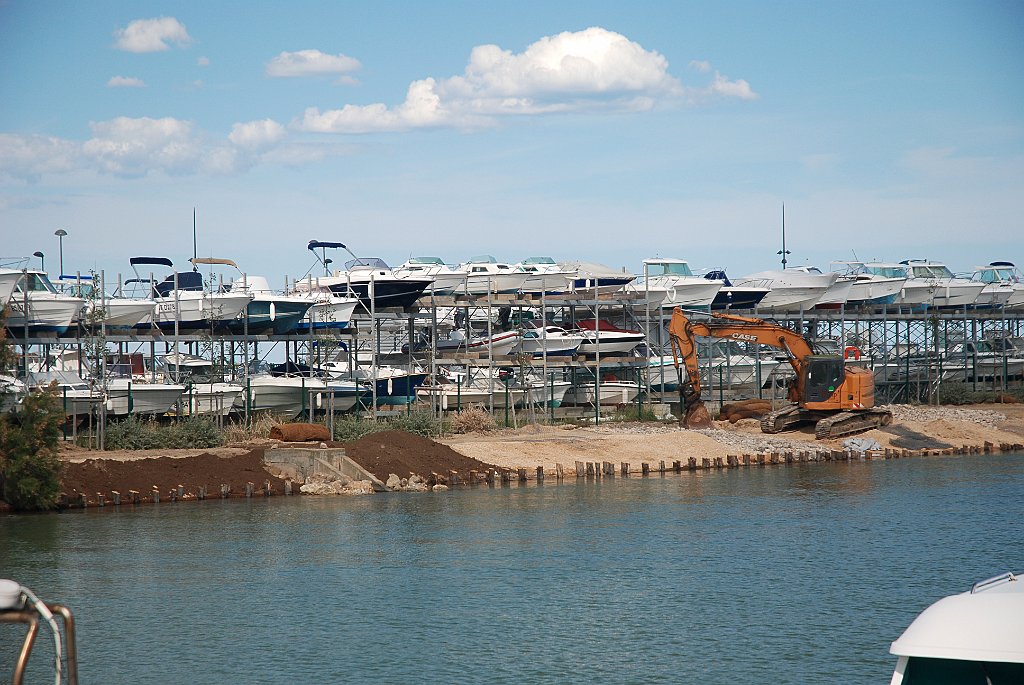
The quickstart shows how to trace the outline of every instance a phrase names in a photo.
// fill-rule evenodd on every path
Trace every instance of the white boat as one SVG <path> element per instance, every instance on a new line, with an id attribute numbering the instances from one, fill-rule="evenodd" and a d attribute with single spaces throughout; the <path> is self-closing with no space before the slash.
<path id="1" fill-rule="evenodd" d="M 985 287 L 978 299 L 977 306 L 1001 306 L 1007 308 L 1018 308 L 1024 306 L 1024 280 L 1013 263 L 1004 261 L 997 261 L 985 266 L 976 267 L 971 280 L 977 282 L 984 283 Z"/>
<path id="2" fill-rule="evenodd" d="M 570 289 L 575 292 L 588 293 L 607 293 L 619 291 L 634 281 L 636 276 L 623 270 L 618 271 L 603 264 L 580 261 L 565 261 L 558 264 L 559 269 L 574 274 L 570 284 Z"/>
<path id="3" fill-rule="evenodd" d="M 465 288 L 468 272 L 464 270 L 447 265 L 440 257 L 413 257 L 394 269 L 394 274 L 401 278 L 419 278 L 428 277 L 432 279 L 433 283 L 424 290 L 424 294 L 447 295 L 465 292 Z"/>
<path id="4" fill-rule="evenodd" d="M 924 306 L 932 306 L 938 285 L 932 279 L 920 279 L 914 278 L 909 267 L 905 264 L 878 262 L 863 262 L 859 268 L 862 273 L 888 278 L 901 278 L 905 279 L 900 291 L 897 295 L 893 304 L 899 307 L 907 307 L 912 309 Z"/>
<path id="5" fill-rule="evenodd" d="M 11 297 L 17 283 L 25 273 L 21 269 L 0 268 L 0 307 L 6 306 Z"/>
<path id="6" fill-rule="evenodd" d="M 814 309 L 837 309 L 846 305 L 850 299 L 851 293 L 855 280 L 852 276 L 846 276 L 840 275 L 814 305 Z M 819 275 L 824 272 L 814 266 L 787 267 L 787 272 L 800 272 L 813 275 Z"/>
<path id="7" fill-rule="evenodd" d="M 724 285 L 724 281 L 719 279 L 708 279 L 694 274 L 685 260 L 672 258 L 649 258 L 643 260 L 645 274 L 643 280 L 632 283 L 629 287 L 638 292 L 646 293 L 652 305 L 668 308 L 680 307 L 689 309 L 710 308 L 717 295 Z"/>
<path id="8" fill-rule="evenodd" d="M 487 405 L 492 392 L 487 386 L 470 382 L 464 374 L 453 374 L 449 376 L 437 376 L 433 379 L 429 379 L 417 389 L 417 396 L 420 400 L 431 403 L 434 407 L 439 405 L 442 410 L 454 410 L 476 406 Z"/>
<path id="9" fill-rule="evenodd" d="M 513 266 L 514 271 L 529 275 L 521 289 L 524 293 L 541 294 L 539 293 L 552 294 L 565 292 L 569 288 L 571 280 L 575 278 L 575 272 L 560 267 L 553 258 L 544 256 L 536 256 L 527 258 Z"/>
<path id="10" fill-rule="evenodd" d="M 311 330 L 338 330 L 348 328 L 353 314 L 360 302 L 359 298 L 351 294 L 347 295 L 332 291 L 329 286 L 320 282 L 320 278 L 308 276 L 303 280 L 294 282 L 290 293 L 313 298 L 314 303 L 297 325 L 295 330 L 307 333 Z"/>
<path id="11" fill-rule="evenodd" d="M 504 331 L 494 333 L 490 336 L 474 336 L 467 340 L 463 329 L 454 329 L 448 338 L 436 341 L 436 349 L 438 353 L 477 352 L 492 355 L 509 355 L 520 340 L 520 334 L 518 330 Z"/>
<path id="12" fill-rule="evenodd" d="M 942 598 L 925 609 L 890 646 L 890 653 L 897 657 L 897 662 L 890 685 L 913 685 L 939 683 L 954 683 L 986 685 L 1018 684 L 1024 682 L 1024 585 L 1019 574 L 1008 573 L 974 584 L 969 591 Z"/>
<path id="13" fill-rule="evenodd" d="M 526 384 L 528 388 L 528 401 L 543 407 L 559 408 L 564 402 L 565 396 L 572 385 L 569 381 L 549 379 L 545 380 L 537 378 Z"/>
<path id="14" fill-rule="evenodd" d="M 16 283 L 8 304 L 10 310 L 6 325 L 14 338 L 25 333 L 26 327 L 30 336 L 42 333 L 55 333 L 62 336 L 78 319 L 86 303 L 85 299 L 59 293 L 50 282 L 46 274 L 42 271 L 26 270 Z"/>
<path id="15" fill-rule="evenodd" d="M 600 405 L 607 406 L 627 405 L 635 401 L 641 390 L 640 384 L 634 382 L 612 381 L 604 381 L 599 384 Z M 578 406 L 595 404 L 595 382 L 573 385 L 564 393 L 563 404 Z"/>
<path id="16" fill-rule="evenodd" d="M 734 284 L 729 278 L 724 269 L 713 269 L 704 273 L 703 278 L 721 283 L 721 287 L 711 304 L 711 309 L 715 311 L 730 310 L 743 310 L 756 308 L 759 304 L 770 292 L 770 288 L 761 286 L 742 286 Z"/>
<path id="17" fill-rule="evenodd" d="M 578 349 L 578 354 L 591 355 L 626 355 L 639 345 L 645 342 L 646 337 L 642 332 L 625 330 L 618 328 L 604 320 L 599 321 L 591 320 L 578 320 L 578 325 L 585 337 Z"/>
<path id="18" fill-rule="evenodd" d="M 418 277 L 409 275 L 399 277 L 384 260 L 376 257 L 356 257 L 343 243 L 311 240 L 307 246 L 325 268 L 325 276 L 318 278 L 319 287 L 325 287 L 337 295 L 358 298 L 361 308 L 368 313 L 386 309 L 409 309 L 434 282 L 431 276 Z M 333 275 L 327 275 L 331 261 L 326 257 L 326 249 L 343 249 L 354 258 L 346 262 L 343 269 L 334 271 Z M 295 287 L 301 291 L 304 286 L 304 280 L 298 280 Z"/>
<path id="19" fill-rule="evenodd" d="M 773 375 L 780 366 L 789 367 L 775 358 L 757 357 L 741 350 L 734 344 L 727 341 L 716 341 L 713 346 L 715 350 L 713 357 L 710 352 L 706 352 L 700 367 L 701 381 L 705 388 L 717 389 L 720 383 L 725 388 L 755 390 L 769 385 Z M 648 362 L 648 377 L 652 390 L 663 392 L 674 392 L 678 390 L 678 376 L 675 366 L 675 359 L 670 355 L 651 357 Z M 729 354 L 725 352 L 728 346 Z"/>
<path id="20" fill-rule="evenodd" d="M 239 335 L 259 335 L 268 334 L 283 335 L 293 331 L 316 301 L 309 293 L 275 293 L 270 287 L 268 280 L 262 276 L 253 276 L 242 272 L 232 259 L 212 258 L 193 258 L 189 260 L 194 267 L 209 266 L 208 282 L 219 284 L 211 289 L 219 294 L 248 295 L 249 299 L 240 313 L 226 324 L 229 332 Z M 214 269 L 219 266 L 235 270 L 225 278 L 223 272 L 215 273 Z"/>
<path id="21" fill-rule="evenodd" d="M 85 416 L 91 414 L 105 400 L 102 391 L 93 387 L 79 375 L 70 371 L 50 370 L 29 373 L 26 378 L 26 384 L 31 391 L 38 391 L 47 388 L 52 384 L 56 384 L 57 395 L 67 416 Z"/>
<path id="22" fill-rule="evenodd" d="M 187 389 L 184 385 L 166 383 L 143 381 L 132 378 L 113 378 L 106 381 L 107 412 L 114 415 L 161 415 L 166 414 Z"/>
<path id="23" fill-rule="evenodd" d="M 28 391 L 26 384 L 22 381 L 12 376 L 0 374 L 0 413 L 8 412 L 17 406 Z"/>
<path id="24" fill-rule="evenodd" d="M 925 281 L 936 287 L 932 306 L 943 308 L 960 308 L 974 305 L 978 297 L 985 287 L 984 283 L 973 282 L 969 279 L 956 277 L 944 264 L 925 260 L 903 260 L 910 272 L 908 279 Z"/>
<path id="25" fill-rule="evenodd" d="M 837 273 L 815 273 L 794 269 L 761 271 L 735 280 L 737 286 L 770 288 L 769 292 L 757 305 L 757 310 L 780 311 L 796 311 L 810 309 L 816 305 L 838 278 Z"/>
<path id="26" fill-rule="evenodd" d="M 246 307 L 253 297 L 247 293 L 213 292 L 204 283 L 202 275 L 196 271 L 174 272 L 171 260 L 158 257 L 133 257 L 129 260 L 137 278 L 127 280 L 123 286 L 133 286 L 134 293 L 138 293 L 139 287 L 145 288 L 157 304 L 152 323 L 165 332 L 225 331 Z M 172 269 L 171 273 L 158 283 L 150 274 L 146 276 L 140 274 L 139 267 L 158 266 Z"/>
<path id="27" fill-rule="evenodd" d="M 569 332 L 562 328 L 555 326 L 547 326 L 539 327 L 537 323 L 529 322 L 529 327 L 524 328 L 520 343 L 516 349 L 526 354 L 530 354 L 535 357 L 552 356 L 572 356 L 576 355 L 580 346 L 586 339 L 586 334 Z"/>
<path id="28" fill-rule="evenodd" d="M 852 279 L 846 306 L 855 307 L 889 305 L 895 304 L 904 288 L 908 277 L 904 275 L 884 275 L 867 270 L 863 262 L 833 262 L 833 265 L 839 265 L 845 268 L 846 273 L 839 278 Z"/>
<path id="29" fill-rule="evenodd" d="M 118 288 L 112 296 L 99 292 L 95 281 L 91 275 L 64 275 L 59 278 L 58 286 L 62 293 L 84 298 L 87 301 L 80 319 L 85 325 L 97 327 L 104 326 L 110 329 L 120 329 L 143 328 L 151 325 L 155 311 L 156 301 L 149 297 L 135 298 L 124 297 Z"/>
<path id="30" fill-rule="evenodd" d="M 476 295 L 490 293 L 516 293 L 522 290 L 530 275 L 526 273 L 515 271 L 512 266 L 506 263 L 500 263 L 491 255 L 480 255 L 472 258 L 468 261 L 459 265 L 458 270 L 468 272 L 464 293 Z"/>
<path id="31" fill-rule="evenodd" d="M 235 411 L 244 412 L 248 400 L 249 412 L 267 412 L 286 419 L 293 419 L 304 410 L 308 411 L 312 406 L 311 401 L 315 402 L 315 394 L 326 390 L 328 384 L 321 379 L 304 376 L 276 376 L 269 373 L 260 373 L 249 377 L 248 381 L 235 403 Z"/>

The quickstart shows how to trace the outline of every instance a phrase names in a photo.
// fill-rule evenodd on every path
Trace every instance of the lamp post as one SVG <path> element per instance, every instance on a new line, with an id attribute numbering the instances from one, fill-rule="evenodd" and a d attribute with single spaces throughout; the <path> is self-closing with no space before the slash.
<path id="1" fill-rule="evenodd" d="M 44 253 L 40 251 L 33 252 L 33 256 L 40 258 L 41 262 L 41 271 L 45 271 L 45 257 Z"/>
<path id="2" fill-rule="evenodd" d="M 62 277 L 64 273 L 63 266 L 63 238 L 67 235 L 67 231 L 63 229 L 59 229 L 54 233 L 59 239 L 59 260 L 60 272 L 58 278 Z"/>
<path id="3" fill-rule="evenodd" d="M 785 230 L 785 213 L 784 202 L 782 208 L 782 249 L 776 253 L 782 256 L 781 262 L 783 270 L 786 270 L 787 260 L 787 256 L 792 252 L 786 249 Z"/>

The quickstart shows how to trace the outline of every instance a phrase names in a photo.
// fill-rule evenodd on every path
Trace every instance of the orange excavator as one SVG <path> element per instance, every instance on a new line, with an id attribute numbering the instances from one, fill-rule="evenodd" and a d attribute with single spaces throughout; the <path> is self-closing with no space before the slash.
<path id="1" fill-rule="evenodd" d="M 796 375 L 789 383 L 787 396 L 791 404 L 768 413 L 761 419 L 761 430 L 766 433 L 777 433 L 802 423 L 816 422 L 816 439 L 833 438 L 887 425 L 892 421 L 892 412 L 874 406 L 874 376 L 870 369 L 854 366 L 847 367 L 842 357 L 815 354 L 812 343 L 798 333 L 777 324 L 759 319 L 727 314 L 711 314 L 709 318 L 692 322 L 678 306 L 673 312 L 669 327 L 673 355 L 679 378 L 680 395 L 685 409 L 683 424 L 690 428 L 711 426 L 711 418 L 701 399 L 701 383 L 696 347 L 696 336 L 709 337 L 760 344 L 783 350 Z"/>

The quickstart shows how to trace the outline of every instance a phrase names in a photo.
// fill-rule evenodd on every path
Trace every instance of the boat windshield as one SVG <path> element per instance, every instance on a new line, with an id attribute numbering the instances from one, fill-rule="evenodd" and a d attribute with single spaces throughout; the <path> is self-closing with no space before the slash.
<path id="1" fill-rule="evenodd" d="M 928 266 L 913 266 L 912 271 L 914 278 L 929 279 L 943 277 L 938 273 Z"/>
<path id="2" fill-rule="evenodd" d="M 549 257 L 530 257 L 523 260 L 522 264 L 534 264 L 551 265 L 555 265 L 556 263 L 553 258 Z"/>
<path id="3" fill-rule="evenodd" d="M 937 277 L 946 279 L 956 277 L 953 273 L 949 268 L 944 265 L 939 264 L 931 265 L 931 270 Z"/>
<path id="4" fill-rule="evenodd" d="M 360 258 L 347 261 L 344 265 L 345 270 L 351 270 L 355 268 L 388 269 L 391 268 L 382 259 L 374 257 L 369 257 L 367 258 Z"/>
<path id="5" fill-rule="evenodd" d="M 56 290 L 49 280 L 46 274 L 30 272 L 26 274 L 26 281 L 19 281 L 16 289 L 20 292 L 41 292 L 56 293 Z"/>
<path id="6" fill-rule="evenodd" d="M 866 265 L 862 270 L 863 273 L 874 275 L 887 278 L 906 278 L 906 273 L 905 269 L 897 267 L 887 267 Z"/>
<path id="7" fill-rule="evenodd" d="M 658 263 L 650 264 L 648 273 L 652 276 L 668 275 L 689 276 L 694 275 L 686 262 L 678 263 Z"/>
<path id="8" fill-rule="evenodd" d="M 443 260 L 438 257 L 414 257 L 409 260 L 408 264 L 413 265 L 432 265 L 443 266 L 444 264 Z"/>

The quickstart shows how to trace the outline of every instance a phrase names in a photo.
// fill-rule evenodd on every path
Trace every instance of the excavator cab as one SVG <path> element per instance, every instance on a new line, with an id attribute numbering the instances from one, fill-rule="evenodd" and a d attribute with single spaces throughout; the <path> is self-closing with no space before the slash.
<path id="1" fill-rule="evenodd" d="M 843 384 L 845 377 L 845 365 L 842 357 L 813 355 L 806 358 L 803 401 L 807 403 L 814 403 L 827 402 Z"/>

